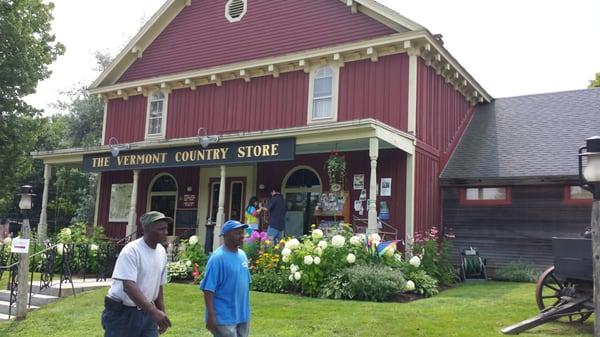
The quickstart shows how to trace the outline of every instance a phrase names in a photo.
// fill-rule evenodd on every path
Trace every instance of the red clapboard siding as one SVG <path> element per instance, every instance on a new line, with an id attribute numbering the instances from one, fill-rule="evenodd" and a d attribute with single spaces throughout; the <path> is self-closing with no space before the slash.
<path id="1" fill-rule="evenodd" d="M 417 148 L 415 155 L 416 162 L 415 187 L 415 208 L 414 227 L 415 233 L 422 233 L 432 227 L 439 227 L 441 218 L 440 209 L 440 190 L 438 177 L 440 172 L 438 158 Z"/>
<path id="2" fill-rule="evenodd" d="M 339 111 L 339 121 L 354 120 L 364 118 L 374 118 L 401 130 L 407 131 L 408 102 L 408 58 L 406 54 L 399 54 L 394 56 L 381 57 L 378 62 L 372 62 L 368 60 L 347 63 L 340 70 Z"/>
<path id="3" fill-rule="evenodd" d="M 417 136 L 419 140 L 436 149 L 441 152 L 441 158 L 440 167 L 444 167 L 474 112 L 474 108 L 458 91 L 454 90 L 453 86 L 445 82 L 444 78 L 437 74 L 433 68 L 426 66 L 423 60 L 419 58 L 418 71 L 417 116 Z"/>
<path id="4" fill-rule="evenodd" d="M 147 106 L 147 98 L 141 95 L 129 97 L 128 100 L 118 99 L 114 99 L 109 101 L 107 109 L 106 122 L 106 131 L 104 144 L 108 144 L 110 138 L 115 137 L 119 143 L 126 143 L 144 140 L 145 130 L 145 126 Z"/>
<path id="5" fill-rule="evenodd" d="M 123 82 L 170 74 L 284 54 L 392 34 L 394 30 L 361 13 L 353 14 L 348 6 L 341 1 L 325 0 L 298 1 L 282 0 L 256 0 L 248 1 L 248 11 L 241 21 L 232 24 L 224 17 L 226 0 L 194 0 L 189 7 L 185 7 L 144 52 L 142 58 L 135 61 L 118 81 Z"/>
<path id="6" fill-rule="evenodd" d="M 214 85 L 198 87 L 195 91 L 188 89 L 174 90 L 169 96 L 169 105 L 167 129 L 167 138 L 177 138 L 195 136 L 199 127 L 205 128 L 209 134 L 214 134 L 238 131 L 254 131 L 293 127 L 306 125 L 307 115 L 308 85 L 308 75 L 302 71 L 283 73 L 278 79 L 271 76 L 254 78 L 248 83 L 242 80 L 226 81 L 219 87 Z"/>

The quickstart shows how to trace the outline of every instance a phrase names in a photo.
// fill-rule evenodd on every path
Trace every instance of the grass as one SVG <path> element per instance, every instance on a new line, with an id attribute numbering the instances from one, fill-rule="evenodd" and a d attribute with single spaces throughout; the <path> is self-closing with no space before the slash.
<path id="1" fill-rule="evenodd" d="M 253 292 L 251 296 L 252 310 L 251 335 L 261 337 L 387 336 L 468 337 L 504 336 L 498 331 L 502 328 L 535 315 L 534 285 L 526 283 L 487 282 L 466 284 L 443 292 L 432 298 L 406 303 L 380 303 L 326 300 Z M 83 336 L 87 337 L 104 336 L 100 323 L 100 315 L 106 288 L 68 298 L 30 313 L 26 321 L 0 323 L 0 336 L 23 337 L 76 337 Z M 173 326 L 164 336 L 210 336 L 204 328 L 204 308 L 202 295 L 195 285 L 170 284 L 166 288 L 166 304 Z M 520 335 L 527 337 L 590 337 L 593 333 L 592 319 L 583 324 L 549 323 Z"/>

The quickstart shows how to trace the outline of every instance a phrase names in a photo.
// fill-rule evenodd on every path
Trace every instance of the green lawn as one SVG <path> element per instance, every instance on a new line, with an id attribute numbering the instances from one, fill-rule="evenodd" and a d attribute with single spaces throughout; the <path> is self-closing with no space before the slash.
<path id="1" fill-rule="evenodd" d="M 536 313 L 533 284 L 489 282 L 463 285 L 443 292 L 432 298 L 406 303 L 379 303 L 324 300 L 253 292 L 251 296 L 252 306 L 251 335 L 260 337 L 279 336 L 283 337 L 334 336 L 450 336 L 465 337 L 504 336 L 498 331 L 503 327 L 532 316 Z M 23 337 L 76 337 L 80 336 L 91 337 L 104 335 L 99 320 L 106 289 L 102 289 L 69 298 L 30 313 L 26 322 L 0 323 L 0 336 Z M 203 300 L 200 291 L 193 285 L 171 284 L 166 287 L 166 304 L 173 326 L 164 336 L 210 336 L 203 327 Z M 592 319 L 584 324 L 553 323 L 544 325 L 521 335 L 528 337 L 580 337 L 593 335 Z"/>

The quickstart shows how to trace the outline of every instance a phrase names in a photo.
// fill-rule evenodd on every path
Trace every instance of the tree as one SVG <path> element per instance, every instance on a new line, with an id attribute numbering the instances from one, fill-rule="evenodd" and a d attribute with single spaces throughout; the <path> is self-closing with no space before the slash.
<path id="1" fill-rule="evenodd" d="M 595 79 L 591 81 L 590 82 L 589 88 L 591 88 L 600 87 L 600 72 L 599 72 L 595 74 Z"/>
<path id="2" fill-rule="evenodd" d="M 38 82 L 48 77 L 51 73 L 48 67 L 58 56 L 64 53 L 63 45 L 55 41 L 55 36 L 51 33 L 51 25 L 53 4 L 46 4 L 39 0 L 0 0 L 0 192 L 0 217 L 8 211 L 9 204 L 14 204 L 14 194 L 23 177 L 29 176 L 33 169 L 33 163 L 28 154 L 33 150 L 40 136 L 44 119 L 39 118 L 39 112 L 24 102 L 22 98 L 35 92 Z"/>

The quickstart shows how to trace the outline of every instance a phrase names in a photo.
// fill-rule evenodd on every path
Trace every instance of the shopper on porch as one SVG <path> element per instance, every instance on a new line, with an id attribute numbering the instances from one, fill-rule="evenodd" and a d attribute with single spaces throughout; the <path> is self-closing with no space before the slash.
<path id="1" fill-rule="evenodd" d="M 272 239 L 275 244 L 278 244 L 283 237 L 283 231 L 285 227 L 285 218 L 286 208 L 284 199 L 280 192 L 279 188 L 274 186 L 270 189 L 271 197 L 266 207 L 269 212 L 269 222 L 267 231 L 267 235 Z"/>

